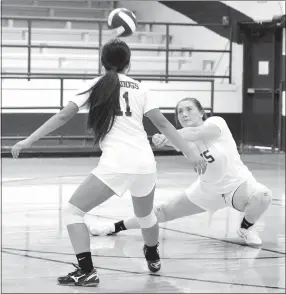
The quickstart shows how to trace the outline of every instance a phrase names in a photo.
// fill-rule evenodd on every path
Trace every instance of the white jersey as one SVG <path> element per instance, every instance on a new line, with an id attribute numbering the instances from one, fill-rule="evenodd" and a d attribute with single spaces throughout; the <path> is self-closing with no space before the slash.
<path id="1" fill-rule="evenodd" d="M 252 174 L 249 170 L 243 163 L 237 150 L 236 144 L 226 122 L 223 118 L 214 116 L 207 119 L 203 124 L 214 124 L 220 128 L 221 132 L 220 137 L 213 140 L 208 140 L 193 142 L 199 148 L 201 155 L 205 158 L 208 163 L 206 172 L 202 175 L 198 177 L 202 187 L 211 192 L 224 194 L 231 191 L 248 179 L 253 178 Z"/>
<path id="2" fill-rule="evenodd" d="M 98 166 L 103 172 L 112 173 L 125 173 L 146 174 L 156 172 L 156 163 L 153 152 L 143 125 L 143 115 L 150 110 L 159 107 L 148 95 L 148 92 L 141 83 L 122 74 L 118 74 L 120 82 L 120 106 L 122 115 L 116 117 L 112 128 L 100 143 L 100 147 L 102 152 Z M 90 93 L 80 95 L 75 95 L 70 101 L 74 102 L 79 108 L 85 105 L 89 97 Z M 80 93 L 86 91 L 97 82 L 101 78 L 96 78 L 82 88 L 77 92 Z"/>

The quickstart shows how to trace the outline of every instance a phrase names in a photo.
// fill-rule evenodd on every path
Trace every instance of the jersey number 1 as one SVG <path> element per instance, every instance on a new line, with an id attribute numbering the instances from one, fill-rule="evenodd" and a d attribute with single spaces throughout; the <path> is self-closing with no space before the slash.
<path id="1" fill-rule="evenodd" d="M 131 113 L 130 108 L 129 101 L 128 92 L 125 92 L 123 95 L 124 100 L 125 98 L 126 105 L 126 109 L 125 116 L 132 116 L 132 111 Z M 119 105 L 117 110 L 116 112 L 116 116 L 123 116 L 123 112 L 120 107 L 120 105 Z"/>

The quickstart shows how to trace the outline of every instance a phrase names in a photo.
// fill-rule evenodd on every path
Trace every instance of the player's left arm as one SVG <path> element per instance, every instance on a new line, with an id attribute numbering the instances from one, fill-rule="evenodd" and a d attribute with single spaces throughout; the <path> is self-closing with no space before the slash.
<path id="1" fill-rule="evenodd" d="M 179 131 L 181 135 L 185 140 L 189 142 L 193 142 L 203 140 L 213 140 L 219 138 L 221 134 L 221 130 L 216 124 L 209 122 L 210 123 L 205 123 L 200 126 L 196 127 L 186 127 L 184 128 L 179 130 Z"/>
<path id="2" fill-rule="evenodd" d="M 212 122 L 207 122 L 209 123 L 205 123 L 200 126 L 196 127 L 186 127 L 179 130 L 178 131 L 183 138 L 184 139 L 188 142 L 194 142 L 202 140 L 213 140 L 217 138 L 221 135 L 221 128 L 216 124 Z M 157 147 L 170 146 L 174 147 L 164 135 L 160 134 L 157 134 L 153 136 L 152 140 L 153 142 Z"/>

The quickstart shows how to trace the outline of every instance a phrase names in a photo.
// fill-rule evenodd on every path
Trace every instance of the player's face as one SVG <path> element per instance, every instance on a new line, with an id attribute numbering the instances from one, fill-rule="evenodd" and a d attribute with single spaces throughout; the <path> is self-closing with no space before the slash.
<path id="1" fill-rule="evenodd" d="M 186 100 L 179 103 L 178 108 L 178 119 L 182 127 L 188 127 L 201 125 L 203 122 L 203 118 L 202 120 L 203 115 L 201 111 L 197 108 L 195 104 L 191 101 Z"/>

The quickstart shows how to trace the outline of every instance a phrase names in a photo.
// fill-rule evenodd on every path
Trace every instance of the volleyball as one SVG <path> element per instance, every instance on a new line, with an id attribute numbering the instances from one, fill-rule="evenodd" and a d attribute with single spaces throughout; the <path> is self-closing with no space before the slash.
<path id="1" fill-rule="evenodd" d="M 135 14 L 129 10 L 125 8 L 117 8 L 110 12 L 107 22 L 108 26 L 108 28 L 115 31 L 117 37 L 127 37 L 133 34 L 136 30 L 137 23 Z"/>

